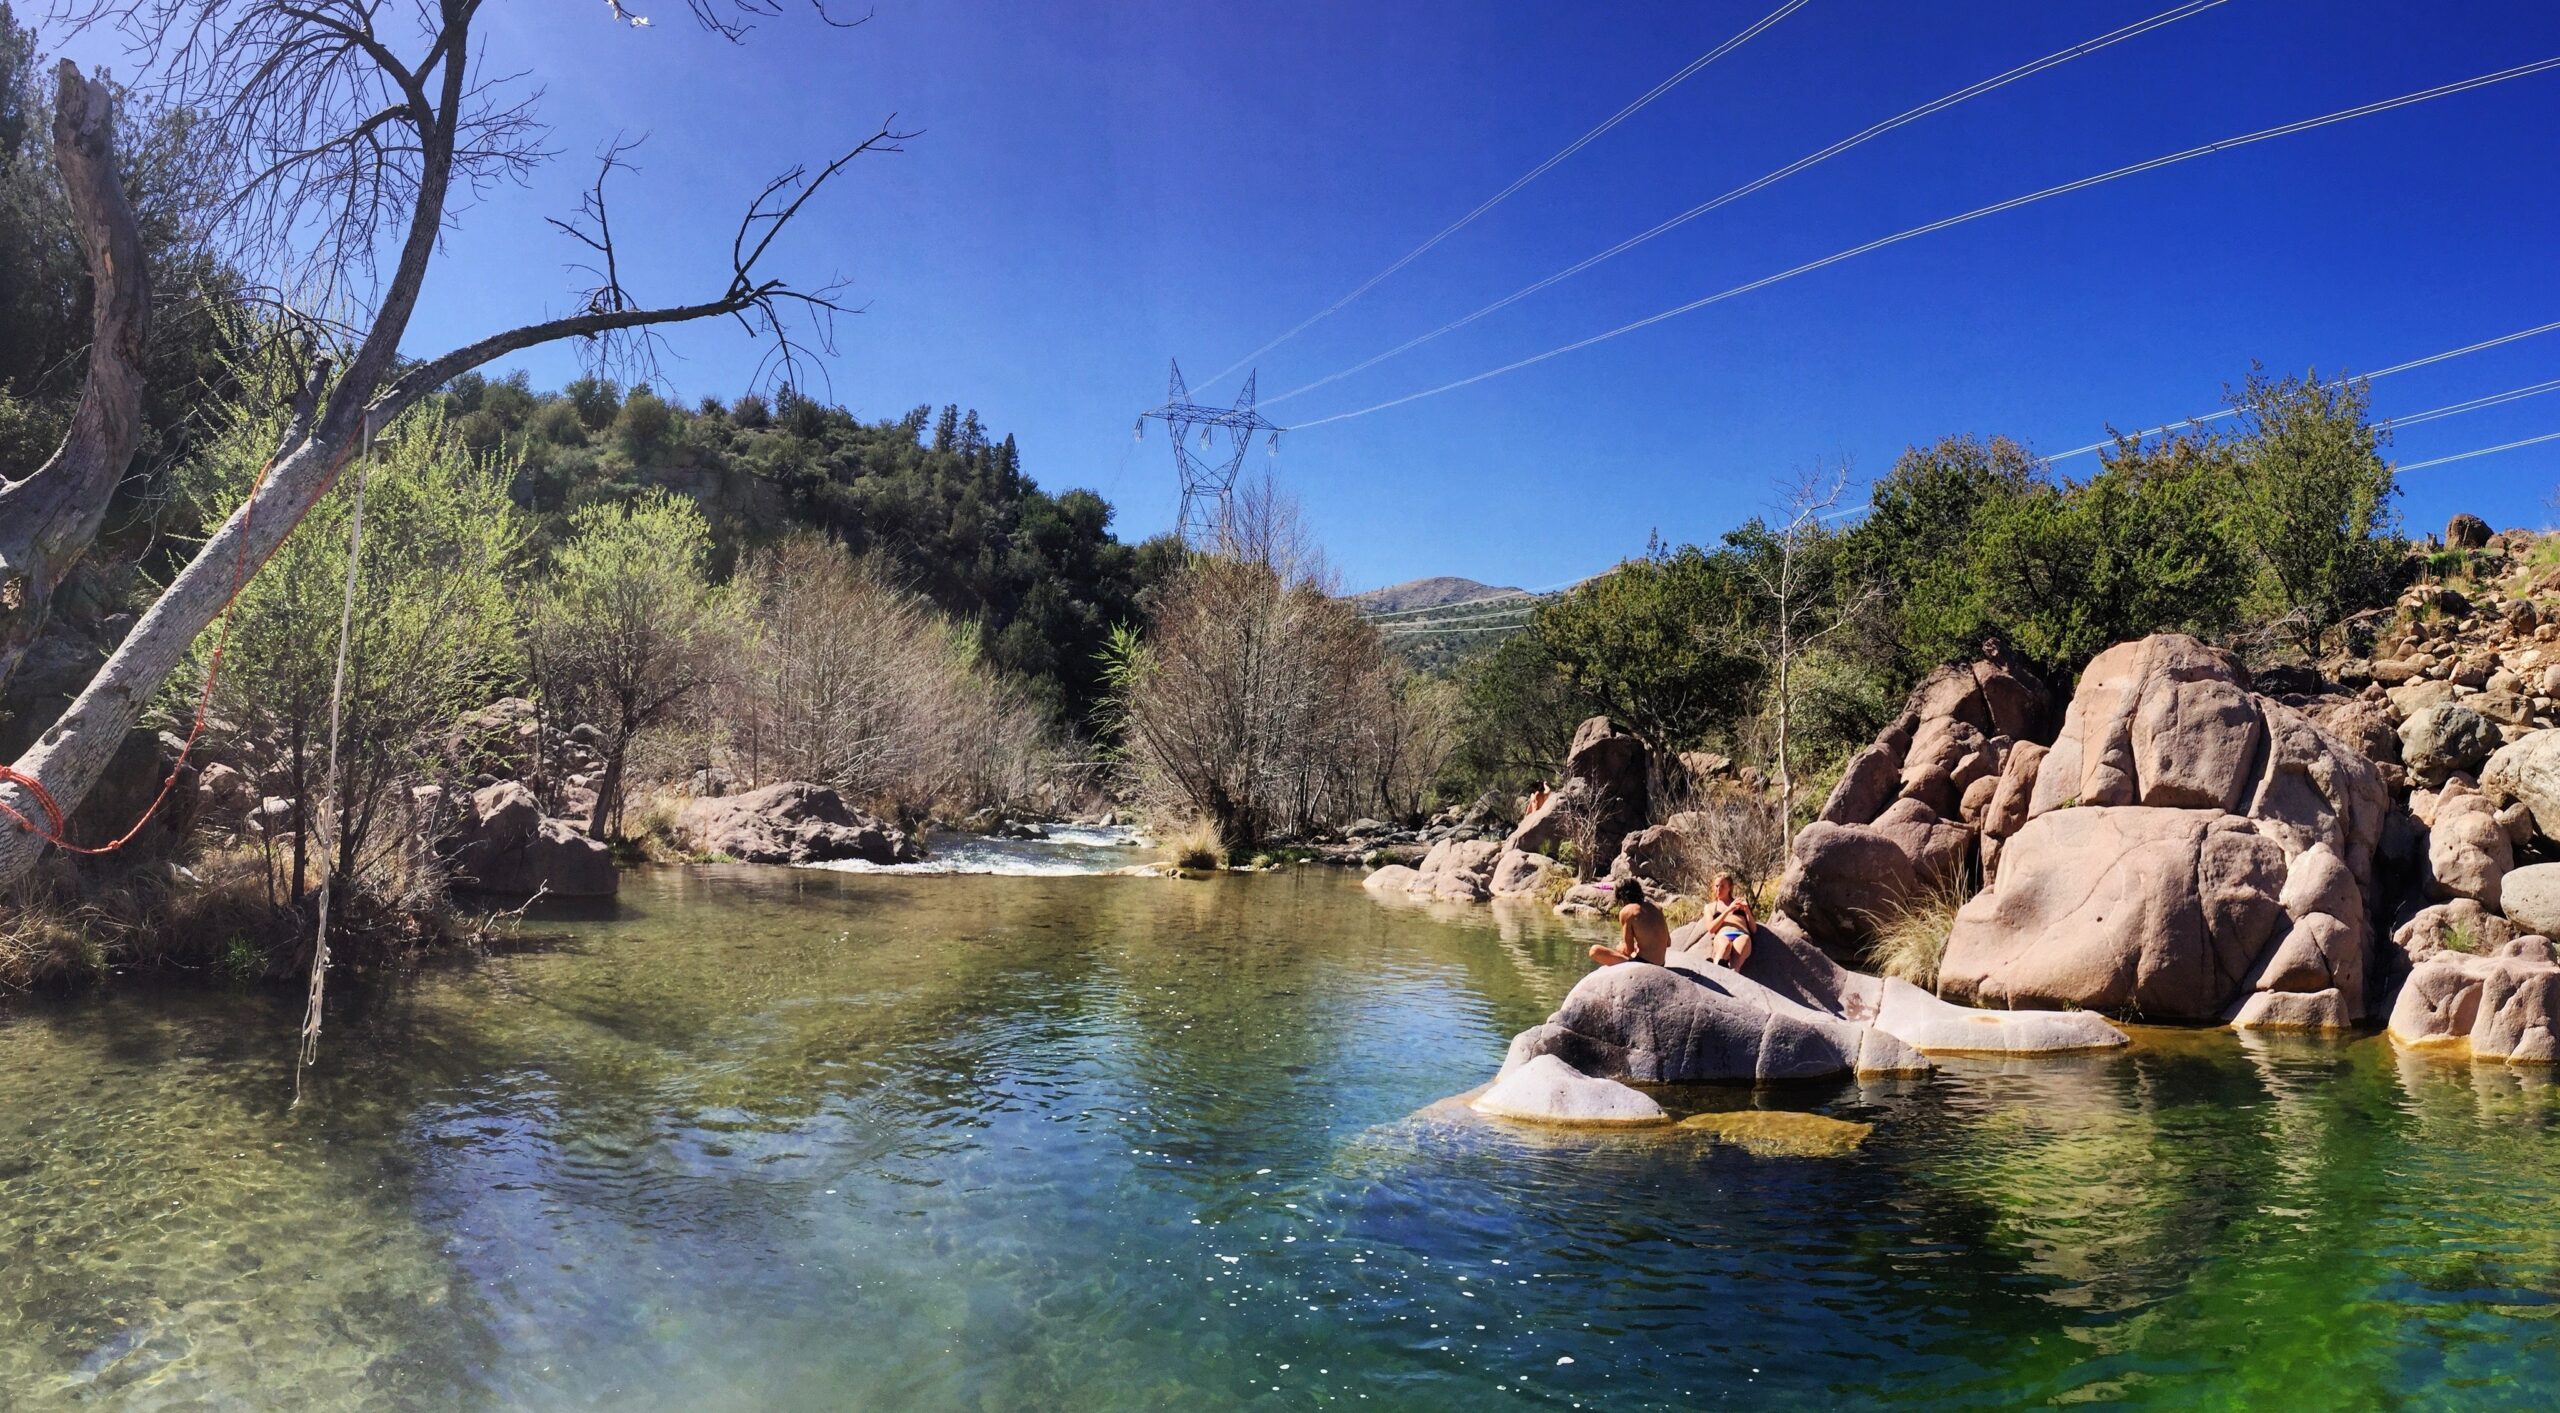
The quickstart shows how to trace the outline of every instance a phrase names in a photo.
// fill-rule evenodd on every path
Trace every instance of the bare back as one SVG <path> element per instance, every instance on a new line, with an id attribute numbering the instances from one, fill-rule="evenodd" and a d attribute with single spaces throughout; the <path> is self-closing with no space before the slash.
<path id="1" fill-rule="evenodd" d="M 1620 910 L 1621 936 L 1621 951 L 1638 960 L 1657 965 L 1665 964 L 1670 945 L 1670 930 L 1663 912 L 1650 901 L 1627 904 Z"/>

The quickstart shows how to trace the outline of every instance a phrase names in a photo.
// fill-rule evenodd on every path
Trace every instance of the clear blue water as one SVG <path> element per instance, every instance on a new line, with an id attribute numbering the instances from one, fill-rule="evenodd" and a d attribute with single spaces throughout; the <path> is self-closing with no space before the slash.
<path id="1" fill-rule="evenodd" d="M 569 942 L 346 994 L 303 1108 L 289 1112 L 292 1002 L 241 993 L 148 993 L 15 1006 L 0 1018 L 0 1406 L 769 1409 L 1977 1407 L 2067 1403 L 2157 1407 L 2549 1407 L 2560 1382 L 2560 1099 L 2547 1075 L 2397 1057 L 2385 1043 L 2253 1042 L 2224 1034 L 2146 1032 L 2128 1055 L 1948 1067 L 1921 1081 L 1667 1094 L 1678 1109 L 1771 1106 L 1873 1123 L 1864 1147 L 1836 1157 L 1761 1156 L 1696 1130 L 1594 1136 L 1489 1125 L 1436 1102 L 1488 1079 L 1511 1033 L 1542 1018 L 1581 972 L 1584 938 L 1536 910 L 1384 907 L 1330 870 L 1228 878 L 886 876 L 734 867 L 639 873 L 612 915 L 568 923 Z"/>

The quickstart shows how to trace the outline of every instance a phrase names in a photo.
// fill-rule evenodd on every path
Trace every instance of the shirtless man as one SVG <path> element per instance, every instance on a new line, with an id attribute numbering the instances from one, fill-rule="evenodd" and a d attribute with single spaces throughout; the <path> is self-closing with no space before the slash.
<path id="1" fill-rule="evenodd" d="M 1670 930 L 1662 911 L 1645 898 L 1642 882 L 1629 877 L 1618 882 L 1614 890 L 1614 900 L 1620 904 L 1621 943 L 1618 947 L 1595 944 L 1589 950 L 1590 959 L 1603 966 L 1635 961 L 1664 965 L 1670 945 Z"/>
<path id="2" fill-rule="evenodd" d="M 1730 874 L 1718 873 L 1712 881 L 1712 896 L 1702 915 L 1705 925 L 1703 933 L 1711 960 L 1730 969 L 1740 970 L 1751 956 L 1752 938 L 1756 925 L 1748 899 L 1736 898 L 1734 882 Z"/>

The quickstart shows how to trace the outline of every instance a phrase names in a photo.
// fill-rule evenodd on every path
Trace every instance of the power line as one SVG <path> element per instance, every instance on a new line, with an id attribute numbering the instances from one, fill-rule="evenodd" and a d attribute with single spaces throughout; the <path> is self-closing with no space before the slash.
<path id="1" fill-rule="evenodd" d="M 1587 258 L 1433 330 L 1352 365 L 1268 399 L 1266 405 L 1276 404 L 1358 373 L 1464 327 L 1734 201 L 1746 197 L 1885 134 L 2037 73 L 2222 5 L 2229 0 L 2191 0 L 2175 8 L 2074 45 L 1917 106 L 1680 213 Z"/>
<path id="2" fill-rule="evenodd" d="M 2396 475 L 2542 443 L 2560 441 L 2560 431 L 2492 446 L 2400 465 L 2393 469 Z"/>
<path id="3" fill-rule="evenodd" d="M 2381 420 L 2379 426 L 2393 429 L 2500 405 L 2560 389 L 2560 379 L 2554 379 L 2399 417 Z"/>
<path id="4" fill-rule="evenodd" d="M 2560 56 L 2539 61 L 2193 147 L 1981 207 L 1856 246 L 1487 371 L 1361 408 L 1296 424 L 1287 430 L 1300 430 L 1372 414 L 1489 380 L 1880 249 L 1982 218 L 2197 158 L 2558 68 Z"/>
<path id="5" fill-rule="evenodd" d="M 2559 320 L 2372 371 L 2332 380 L 2322 386 L 2335 391 L 2354 381 L 2366 382 L 2438 363 L 2560 329 Z M 2136 434 L 2138 440 L 2164 434 L 2195 424 L 2234 416 L 2239 409 L 2227 408 L 2195 416 L 2179 423 L 2165 424 Z M 2049 463 L 2107 449 L 2117 444 L 2114 438 L 2074 448 L 2045 458 Z"/>
<path id="6" fill-rule="evenodd" d="M 1340 298 L 1202 382 L 1204 388 L 1245 367 L 1273 349 L 1344 308 L 1393 275 L 1664 94 L 1801 8 L 1808 0 L 1789 0 L 1754 24 L 1689 63 L 1453 222 Z"/>
<path id="7" fill-rule="evenodd" d="M 1543 598 L 1569 590 L 1609 572 L 1605 570 L 1538 589 L 1510 589 L 1478 598 L 1443 604 L 1363 614 L 1372 623 L 1456 609 L 1472 611 L 1507 600 Z"/>
<path id="8" fill-rule="evenodd" d="M 1442 619 L 1424 619 L 1392 624 L 1382 625 L 1380 631 L 1390 633 L 1415 633 L 1439 631 L 1453 627 L 1504 620 L 1515 622 L 1525 622 L 1534 615 L 1540 604 L 1528 603 L 1509 609 L 1471 615 L 1454 616 Z"/>

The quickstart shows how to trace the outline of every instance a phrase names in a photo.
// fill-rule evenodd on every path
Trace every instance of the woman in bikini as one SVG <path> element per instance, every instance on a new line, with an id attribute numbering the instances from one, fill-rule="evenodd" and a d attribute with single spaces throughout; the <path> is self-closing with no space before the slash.
<path id="1" fill-rule="evenodd" d="M 1730 874 L 1718 873 L 1712 881 L 1712 897 L 1703 914 L 1706 925 L 1704 932 L 1711 961 L 1738 971 L 1747 963 L 1752 949 L 1752 939 L 1756 926 L 1748 900 L 1736 897 L 1734 883 Z"/>

